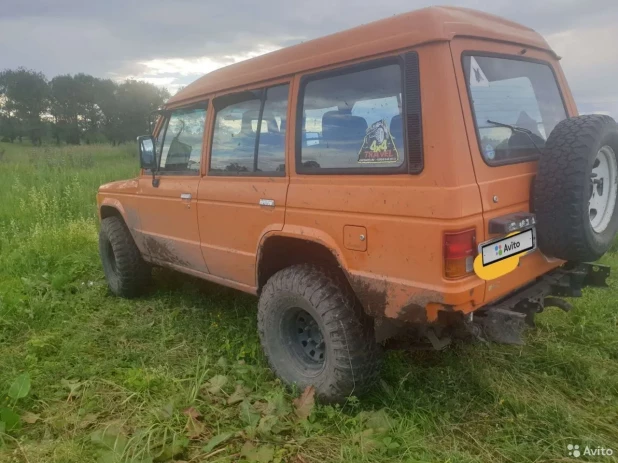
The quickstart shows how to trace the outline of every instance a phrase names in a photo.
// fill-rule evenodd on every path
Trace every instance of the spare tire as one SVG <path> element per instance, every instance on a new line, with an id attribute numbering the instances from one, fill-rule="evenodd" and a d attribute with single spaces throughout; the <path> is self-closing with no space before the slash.
<path id="1" fill-rule="evenodd" d="M 533 188 L 534 194 L 533 200 L 535 213 L 537 217 L 537 236 L 539 248 L 547 256 L 578 262 L 594 261 L 601 257 L 609 248 L 618 230 L 617 196 L 618 184 L 618 126 L 612 117 L 601 115 L 586 115 L 567 119 L 559 123 L 550 134 L 538 164 L 538 171 Z"/>

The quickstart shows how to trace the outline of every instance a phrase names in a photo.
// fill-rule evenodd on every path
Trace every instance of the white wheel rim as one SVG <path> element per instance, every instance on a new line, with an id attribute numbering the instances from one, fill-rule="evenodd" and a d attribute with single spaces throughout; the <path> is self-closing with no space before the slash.
<path id="1" fill-rule="evenodd" d="M 590 189 L 589 212 L 589 217 L 592 228 L 596 233 L 602 233 L 608 227 L 614 212 L 618 187 L 618 170 L 615 153 L 610 146 L 603 146 L 599 151 L 594 162 L 592 171 Z"/>

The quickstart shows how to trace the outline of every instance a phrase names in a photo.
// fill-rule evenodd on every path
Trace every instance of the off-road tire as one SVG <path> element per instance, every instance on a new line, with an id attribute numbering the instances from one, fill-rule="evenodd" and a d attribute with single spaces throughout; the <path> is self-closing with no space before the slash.
<path id="1" fill-rule="evenodd" d="M 312 384 L 317 394 L 324 402 L 339 402 L 351 395 L 359 395 L 366 391 L 378 377 L 379 372 L 381 348 L 376 344 L 372 319 L 366 315 L 348 283 L 342 275 L 326 268 L 307 264 L 286 267 L 271 277 L 263 288 L 258 305 L 258 329 L 262 346 L 271 368 L 284 383 L 297 386 L 301 390 Z M 284 321 L 289 312 L 298 308 L 305 310 L 317 322 L 324 340 L 324 362 L 320 370 L 309 371 L 307 366 L 299 356 L 294 354 L 284 332 Z"/>
<path id="2" fill-rule="evenodd" d="M 555 127 L 548 139 L 538 165 L 538 171 L 533 188 L 534 196 L 533 203 L 537 221 L 537 237 L 539 247 L 545 255 L 561 259 L 580 262 L 594 261 L 601 257 L 609 248 L 618 230 L 618 214 L 615 206 L 610 223 L 602 233 L 596 233 L 592 228 L 589 217 L 589 204 L 591 189 L 591 173 L 597 154 L 602 147 L 609 146 L 618 154 L 618 128 L 616 123 L 610 116 L 596 115 L 585 115 L 564 120 Z"/>
<path id="3" fill-rule="evenodd" d="M 151 268 L 143 259 L 139 250 L 136 245 L 130 232 L 123 220 L 116 216 L 103 219 L 101 223 L 101 229 L 99 235 L 99 250 L 103 268 L 110 291 L 117 296 L 128 298 L 135 297 L 143 293 L 150 280 L 151 274 Z"/>

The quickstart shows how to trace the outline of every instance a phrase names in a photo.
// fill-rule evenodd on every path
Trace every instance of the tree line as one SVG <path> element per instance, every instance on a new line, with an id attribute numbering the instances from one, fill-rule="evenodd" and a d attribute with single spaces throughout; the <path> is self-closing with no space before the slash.
<path id="1" fill-rule="evenodd" d="M 9 69 L 0 72 L 0 141 L 13 142 L 29 139 L 33 144 L 40 144 L 48 140 L 60 144 L 100 143 L 107 142 L 117 144 L 134 140 L 138 136 L 149 132 L 150 114 L 171 96 L 167 90 L 145 82 L 129 80 L 119 83 L 85 74 L 61 75 L 48 80 L 43 73 L 23 68 Z"/>

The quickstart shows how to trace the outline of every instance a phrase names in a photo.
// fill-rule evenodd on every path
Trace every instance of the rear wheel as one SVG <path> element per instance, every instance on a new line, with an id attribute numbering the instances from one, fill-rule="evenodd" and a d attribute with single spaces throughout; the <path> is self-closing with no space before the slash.
<path id="1" fill-rule="evenodd" d="M 322 268 L 310 265 L 297 265 L 282 270 L 269 279 L 261 294 L 258 309 L 258 328 L 263 349 L 273 371 L 288 385 L 296 384 L 301 389 L 313 384 L 317 393 L 323 400 L 331 402 L 343 400 L 350 395 L 363 393 L 374 381 L 378 375 L 380 350 L 375 340 L 372 321 L 364 312 L 346 281 Z"/>
<path id="2" fill-rule="evenodd" d="M 611 117 L 599 115 L 587 115 L 567 119 L 558 124 L 549 137 L 539 163 L 538 172 L 534 186 L 534 206 L 537 219 L 537 232 L 539 247 L 546 255 L 566 260 L 583 262 L 597 260 L 609 249 L 618 229 L 617 195 L 618 191 L 618 126 Z"/>
<path id="3" fill-rule="evenodd" d="M 151 273 L 151 268 L 142 258 L 141 254 L 135 243 L 131 234 L 123 220 L 119 216 L 102 219 L 99 237 L 99 250 L 105 276 L 111 291 L 114 295 L 124 297 L 136 297 L 144 291 L 150 279 Z"/>

